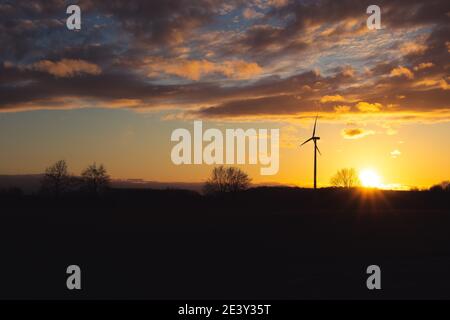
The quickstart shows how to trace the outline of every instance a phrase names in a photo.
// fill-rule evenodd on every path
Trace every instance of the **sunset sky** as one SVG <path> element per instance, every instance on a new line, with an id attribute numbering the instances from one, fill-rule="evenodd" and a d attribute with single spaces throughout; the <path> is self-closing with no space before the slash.
<path id="1" fill-rule="evenodd" d="M 352 167 L 359 170 L 371 168 L 380 174 L 384 187 L 426 187 L 450 178 L 450 4 L 449 0 L 409 1 L 299 1 L 279 0 L 217 1 L 213 0 L 117 1 L 0 1 L 0 174 L 19 174 L 40 173 L 50 164 L 60 159 L 66 159 L 72 172 L 77 174 L 87 165 L 95 161 L 104 164 L 113 178 L 195 182 L 204 181 L 213 167 L 204 165 L 173 165 L 169 155 L 174 144 L 170 140 L 171 132 L 178 127 L 193 130 L 193 120 L 203 120 L 205 128 L 280 128 L 280 170 L 276 176 L 259 175 L 260 165 L 243 165 L 255 183 L 271 182 L 311 187 L 313 172 L 313 145 L 298 146 L 311 135 L 315 115 L 319 115 L 317 131 L 321 153 L 318 162 L 318 186 L 329 186 L 331 176 L 340 168 Z M 82 12 L 81 31 L 71 31 L 66 28 L 66 6 L 78 3 Z M 366 8 L 372 3 L 381 7 L 381 30 L 368 30 Z"/>

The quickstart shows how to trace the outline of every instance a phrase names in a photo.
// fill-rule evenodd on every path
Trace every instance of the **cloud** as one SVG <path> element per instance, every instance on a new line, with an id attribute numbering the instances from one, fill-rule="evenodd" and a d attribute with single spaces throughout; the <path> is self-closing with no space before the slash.
<path id="1" fill-rule="evenodd" d="M 174 75 L 188 79 L 197 81 L 208 74 L 215 73 L 219 73 L 224 75 L 229 78 L 243 79 L 255 76 L 262 72 L 262 68 L 256 63 L 250 63 L 245 61 L 239 60 L 224 61 L 220 63 L 217 63 L 206 60 L 189 60 L 179 59 L 173 60 L 153 59 L 148 63 L 149 76 L 154 76 L 156 71 Z"/>
<path id="2" fill-rule="evenodd" d="M 421 63 L 413 68 L 415 69 L 413 70 L 417 71 L 433 67 L 435 65 L 431 62 L 427 62 L 425 63 Z"/>
<path id="3" fill-rule="evenodd" d="M 439 88 L 443 90 L 450 90 L 450 86 L 445 79 L 434 79 L 426 78 L 422 80 L 415 83 L 414 84 L 415 87 L 422 87 L 435 88 Z"/>
<path id="4" fill-rule="evenodd" d="M 107 102 L 107 107 L 112 108 L 128 108 L 137 107 L 143 104 L 143 101 L 138 99 L 113 99 L 113 100 Z"/>
<path id="5" fill-rule="evenodd" d="M 346 113 L 350 112 L 351 108 L 350 106 L 344 105 L 339 105 L 334 107 L 335 112 L 340 113 Z"/>
<path id="6" fill-rule="evenodd" d="M 240 117 L 247 116 L 249 117 L 254 116 L 259 116 L 293 114 L 305 110 L 314 110 L 293 95 L 281 95 L 279 96 L 271 96 L 259 98 L 242 99 L 238 99 L 231 101 L 222 103 L 214 106 L 203 108 L 193 113 L 194 115 L 198 116 L 214 118 Z"/>
<path id="7" fill-rule="evenodd" d="M 278 7 L 282 7 L 287 5 L 289 1 L 290 0 L 268 0 L 268 4 L 271 6 Z"/>
<path id="8" fill-rule="evenodd" d="M 375 132 L 371 130 L 366 130 L 362 128 L 346 128 L 341 131 L 342 136 L 346 139 L 358 139 L 363 138 L 369 135 L 375 134 Z"/>
<path id="9" fill-rule="evenodd" d="M 412 71 L 405 67 L 401 66 L 400 66 L 391 70 L 390 76 L 393 77 L 401 77 L 403 76 L 409 79 L 413 79 L 414 77 L 414 75 Z"/>
<path id="10" fill-rule="evenodd" d="M 401 151 L 400 151 L 397 149 L 394 150 L 390 152 L 391 157 L 395 159 L 396 158 L 400 156 L 401 155 Z"/>
<path id="11" fill-rule="evenodd" d="M 343 97 L 340 95 L 325 95 L 327 96 L 323 96 L 320 100 L 321 103 L 334 102 L 341 102 L 345 101 L 344 97 Z"/>
<path id="12" fill-rule="evenodd" d="M 404 44 L 400 47 L 401 52 L 405 55 L 410 54 L 416 55 L 418 54 L 422 54 L 426 51 L 427 47 L 426 45 L 418 43 L 413 42 L 409 42 Z"/>
<path id="13" fill-rule="evenodd" d="M 359 111 L 364 112 L 378 112 L 381 110 L 382 106 L 380 103 L 374 103 L 362 102 L 358 102 L 356 105 L 356 107 Z"/>
<path id="14" fill-rule="evenodd" d="M 229 77 L 235 77 L 233 78 L 243 79 L 252 77 L 260 74 L 263 70 L 258 64 L 253 62 L 249 63 L 245 61 L 239 60 L 232 61 L 227 61 L 223 62 L 221 67 L 219 67 L 219 70 Z"/>
<path id="15" fill-rule="evenodd" d="M 349 66 L 345 66 L 342 70 L 342 75 L 346 77 L 354 77 L 355 75 L 355 69 L 353 67 Z"/>
<path id="16" fill-rule="evenodd" d="M 101 68 L 97 65 L 83 60 L 64 59 L 55 62 L 47 60 L 42 60 L 32 64 L 31 69 L 43 72 L 46 72 L 57 77 L 71 77 L 85 73 L 87 74 L 96 75 L 100 74 L 102 72 Z"/>
<path id="17" fill-rule="evenodd" d="M 14 66 L 14 64 L 10 61 L 4 61 L 3 63 L 3 67 L 6 69 L 13 68 Z"/>
<path id="18" fill-rule="evenodd" d="M 367 7 L 365 1 L 355 5 L 351 0 L 291 1 L 198 0 L 194 2 L 187 0 L 107 2 L 86 0 L 78 1 L 83 10 L 85 32 L 67 32 L 60 14 L 66 10 L 63 0 L 33 1 L 19 0 L 0 9 L 0 110 L 17 111 L 43 108 L 110 107 L 146 111 L 166 109 L 164 113 L 179 117 L 190 116 L 220 119 L 286 119 L 299 122 L 318 110 L 325 121 L 393 118 L 397 121 L 449 121 L 450 100 L 448 55 L 449 49 L 448 1 L 381 1 L 383 25 L 390 33 L 368 33 L 363 16 Z M 233 17 L 241 16 L 246 8 L 264 14 L 264 18 L 233 23 Z"/>
<path id="19" fill-rule="evenodd" d="M 232 11 L 240 1 L 236 0 L 219 0 L 215 1 L 207 0 L 197 0 L 193 2 L 190 0 L 169 0 L 161 1 L 131 0 L 124 2 L 117 1 L 112 4 L 107 2 L 94 2 L 90 0 L 83 0 L 79 2 L 80 8 L 85 8 L 85 11 L 91 10 L 113 18 L 120 28 L 126 32 L 128 36 L 140 46 L 152 48 L 162 46 L 171 46 L 185 43 L 195 32 L 195 30 L 214 22 L 214 18 L 219 15 Z"/>
<path id="20" fill-rule="evenodd" d="M 242 14 L 244 18 L 251 20 L 252 19 L 261 18 L 265 15 L 260 12 L 257 12 L 257 11 L 251 8 L 245 8 Z"/>

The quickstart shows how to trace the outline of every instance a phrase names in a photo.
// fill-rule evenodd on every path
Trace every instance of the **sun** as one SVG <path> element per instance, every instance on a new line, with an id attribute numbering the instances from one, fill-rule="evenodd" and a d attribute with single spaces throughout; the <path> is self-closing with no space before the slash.
<path id="1" fill-rule="evenodd" d="M 372 169 L 362 169 L 359 174 L 359 178 L 361 182 L 364 187 L 374 188 L 378 188 L 382 186 L 380 177 L 376 171 Z"/>

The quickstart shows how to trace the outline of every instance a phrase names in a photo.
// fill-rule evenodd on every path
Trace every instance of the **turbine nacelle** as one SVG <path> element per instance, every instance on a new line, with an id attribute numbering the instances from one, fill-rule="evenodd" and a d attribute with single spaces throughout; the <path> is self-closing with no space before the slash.
<path id="1" fill-rule="evenodd" d="M 316 140 L 320 140 L 320 137 L 312 137 L 308 139 L 299 146 L 302 146 L 310 141 L 312 141 L 316 142 Z"/>

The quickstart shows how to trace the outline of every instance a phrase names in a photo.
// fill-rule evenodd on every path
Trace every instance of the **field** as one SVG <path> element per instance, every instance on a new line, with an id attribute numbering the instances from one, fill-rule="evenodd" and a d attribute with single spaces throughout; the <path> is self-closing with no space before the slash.
<path id="1" fill-rule="evenodd" d="M 111 298 L 140 299 L 326 299 L 365 299 L 450 298 L 450 208 L 447 192 L 319 189 L 316 193 L 309 189 L 263 187 L 217 197 L 205 197 L 195 192 L 181 190 L 113 189 L 95 198 L 70 193 L 59 199 L 10 192 L 1 194 L 2 209 L 0 216 L 1 283 L 0 298 L 19 298 L 36 299 L 51 298 L 74 299 L 80 298 L 97 299 Z M 72 264 L 80 265 L 82 272 L 82 291 L 69 291 L 66 287 L 66 267 Z M 382 290 L 367 290 L 366 285 L 366 268 L 371 264 L 380 265 Z"/>

